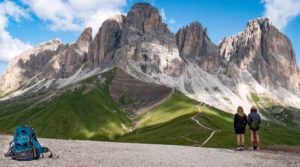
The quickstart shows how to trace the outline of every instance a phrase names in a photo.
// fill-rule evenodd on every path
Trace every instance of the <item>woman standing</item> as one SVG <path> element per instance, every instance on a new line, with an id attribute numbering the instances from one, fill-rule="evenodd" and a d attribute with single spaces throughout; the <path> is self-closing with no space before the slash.
<path id="1" fill-rule="evenodd" d="M 243 108 L 240 105 L 237 109 L 237 112 L 234 117 L 234 127 L 236 135 L 237 149 L 238 151 L 242 151 L 244 148 L 245 129 L 247 124 L 247 118 L 245 113 L 244 112 Z"/>
<path id="2" fill-rule="evenodd" d="M 252 107 L 249 115 L 248 116 L 248 121 L 250 129 L 250 134 L 251 138 L 250 138 L 252 146 L 254 150 L 258 150 L 261 148 L 259 147 L 260 141 L 259 128 L 261 121 L 260 115 L 258 113 L 256 107 Z"/>

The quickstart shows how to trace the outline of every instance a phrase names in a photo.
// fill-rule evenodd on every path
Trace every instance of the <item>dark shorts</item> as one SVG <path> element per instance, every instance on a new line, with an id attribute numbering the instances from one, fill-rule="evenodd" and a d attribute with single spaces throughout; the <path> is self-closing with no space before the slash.
<path id="1" fill-rule="evenodd" d="M 245 134 L 245 128 L 235 128 L 235 134 Z"/>
<path id="2" fill-rule="evenodd" d="M 255 132 L 255 131 L 259 131 L 259 128 L 255 129 L 254 129 L 250 127 L 249 129 Z"/>

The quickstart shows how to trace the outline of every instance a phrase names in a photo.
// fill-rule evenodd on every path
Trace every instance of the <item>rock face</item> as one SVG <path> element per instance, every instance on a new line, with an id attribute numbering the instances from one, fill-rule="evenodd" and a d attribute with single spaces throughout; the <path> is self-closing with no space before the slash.
<path id="1" fill-rule="evenodd" d="M 47 76 L 50 78 L 66 78 L 72 76 L 75 72 L 81 68 L 88 59 L 88 51 L 90 44 L 92 40 L 92 29 L 90 28 L 86 28 L 75 43 L 70 45 L 68 44 L 59 49 L 58 52 L 49 63 Z"/>
<path id="2" fill-rule="evenodd" d="M 61 46 L 62 48 L 62 43 L 57 40 L 53 40 L 42 44 L 38 46 L 27 50 L 22 53 L 11 61 L 6 72 L 5 73 L 1 78 L 1 89 L 2 91 L 9 90 L 14 90 L 18 88 L 38 74 L 42 71 L 44 71 L 44 68 L 47 64 L 57 52 L 57 51 Z"/>
<path id="3" fill-rule="evenodd" d="M 268 19 L 257 19 L 249 22 L 246 28 L 242 33 L 224 39 L 219 46 L 215 45 L 208 36 L 206 28 L 203 28 L 199 22 L 194 22 L 182 28 L 174 35 L 168 28 L 156 8 L 146 3 L 136 3 L 126 15 L 118 15 L 110 18 L 104 22 L 93 39 L 91 28 L 86 28 L 75 43 L 65 45 L 56 40 L 45 43 L 26 51 L 11 61 L 7 71 L 0 79 L 0 91 L 10 91 L 27 88 L 36 83 L 42 81 L 46 82 L 51 80 L 52 85 L 58 84 L 64 85 L 75 80 L 79 75 L 83 75 L 107 68 L 118 67 L 137 79 L 130 78 L 123 72 L 119 72 L 111 90 L 111 94 L 116 100 L 125 93 L 123 89 L 129 92 L 125 95 L 136 100 L 140 98 L 148 101 L 149 105 L 165 96 L 165 90 L 147 85 L 141 81 L 148 83 L 152 82 L 174 88 L 193 98 L 224 110 L 234 110 L 238 105 L 251 106 L 250 93 L 254 87 L 271 92 L 283 88 L 287 90 L 287 97 L 292 97 L 293 101 L 298 101 L 293 106 L 300 105 L 299 91 L 300 83 L 300 76 L 292 46 L 288 38 L 274 27 Z M 148 105 L 141 101 L 139 105 L 128 106 L 127 110 L 137 110 Z M 154 96 L 144 96 L 143 91 Z M 246 82 L 249 86 L 240 85 Z M 141 89 L 149 86 L 149 90 Z M 62 84 L 62 80 L 67 82 Z"/>
<path id="4" fill-rule="evenodd" d="M 295 55 L 290 40 L 276 29 L 266 17 L 262 19 L 258 19 L 248 22 L 246 29 L 241 34 L 224 39 L 220 45 L 220 51 L 223 61 L 223 65 L 227 67 L 226 75 L 231 76 L 235 75 L 231 69 L 236 66 L 239 69 L 249 71 L 252 75 L 260 84 L 269 89 L 276 88 L 280 86 L 294 92 L 299 92 L 299 71 L 296 64 Z"/>
<path id="5" fill-rule="evenodd" d="M 90 43 L 92 39 L 92 29 L 87 27 L 84 31 L 76 42 L 76 43 L 69 45 L 70 44 L 65 45 L 57 40 L 53 40 L 42 44 L 33 48 L 29 49 L 25 51 L 20 55 L 15 58 L 11 61 L 7 70 L 5 74 L 1 77 L 1 81 L 0 83 L 2 91 L 7 90 L 14 90 L 26 85 L 35 83 L 44 79 L 50 79 L 65 78 L 69 77 L 75 73 L 87 60 L 87 54 Z"/>
<path id="6" fill-rule="evenodd" d="M 182 72 L 184 67 L 184 63 L 179 54 L 176 43 L 176 39 L 174 35 L 168 30 L 167 26 L 163 22 L 158 10 L 152 6 L 146 3 L 136 3 L 132 8 L 125 19 L 124 26 L 122 30 L 121 42 L 121 47 L 118 51 L 116 55 L 116 64 L 125 68 L 129 62 L 138 65 L 142 72 L 150 75 L 153 74 L 165 74 L 173 76 L 179 76 Z"/>
<path id="7" fill-rule="evenodd" d="M 150 107 L 158 103 L 162 100 L 169 96 L 172 92 L 172 89 L 156 84 L 150 83 L 146 83 L 142 81 L 138 80 L 127 74 L 127 73 L 120 69 L 116 69 L 115 74 L 115 78 L 114 78 L 110 87 L 110 93 L 114 100 L 118 102 L 126 104 L 125 105 L 125 111 L 135 113 L 136 111 L 140 111 L 142 109 Z"/>
<path id="8" fill-rule="evenodd" d="M 198 22 L 194 22 L 190 24 L 190 25 L 180 29 L 177 33 L 176 35 L 177 41 L 177 43 L 181 57 L 186 58 L 192 61 L 195 61 L 200 67 L 206 71 L 211 73 L 215 72 L 218 68 L 220 64 L 220 59 L 218 47 L 210 40 L 207 34 L 207 28 L 203 29 L 200 23 Z"/>
<path id="9" fill-rule="evenodd" d="M 144 33 L 152 33 L 165 34 L 169 35 L 171 34 L 168 28 L 167 29 L 167 25 L 162 22 L 162 18 L 159 13 L 159 12 L 156 8 L 151 5 L 147 3 L 137 3 L 132 6 L 131 10 L 127 15 L 125 23 L 126 28 L 126 32 L 123 37 L 126 37 L 131 32 L 129 29 L 130 27 L 135 29 L 137 31 Z"/>
<path id="10" fill-rule="evenodd" d="M 111 64 L 114 57 L 116 51 L 120 46 L 120 40 L 122 33 L 122 29 L 124 22 L 125 17 L 121 15 L 119 15 L 111 18 L 105 21 L 102 25 L 91 44 L 89 50 L 89 64 L 93 67 L 91 68 L 99 67 L 99 66 L 103 67 L 107 66 Z"/>
<path id="11" fill-rule="evenodd" d="M 141 71 L 147 74 L 159 74 L 163 73 L 168 75 L 177 76 L 181 74 L 183 70 L 184 64 L 178 52 L 175 36 L 168 29 L 166 24 L 164 24 L 158 10 L 149 4 L 145 3 L 138 3 L 133 5 L 130 12 L 128 12 L 127 16 L 119 15 L 113 17 L 104 22 L 92 43 L 89 50 L 89 63 L 92 68 L 99 67 L 104 68 L 113 64 L 126 68 L 127 64 L 132 63 L 139 67 Z"/>
<path id="12" fill-rule="evenodd" d="M 92 70 L 96 68 L 103 68 L 115 65 L 125 68 L 129 64 L 133 64 L 138 67 L 140 71 L 146 74 L 164 74 L 172 76 L 179 76 L 182 72 L 184 67 L 184 63 L 179 54 L 177 47 L 175 36 L 171 33 L 163 22 L 158 10 L 152 6 L 146 3 L 138 3 L 133 6 L 131 10 L 126 16 L 119 15 L 111 18 L 104 22 L 93 40 L 92 37 L 92 28 L 86 28 L 77 41 L 73 44 L 64 45 L 58 41 L 53 41 L 37 46 L 17 57 L 12 61 L 6 74 L 2 77 L 0 82 L 2 90 L 7 89 L 15 90 L 29 81 L 33 83 L 45 79 L 49 79 L 68 78 L 81 68 L 85 70 L 87 69 Z"/>

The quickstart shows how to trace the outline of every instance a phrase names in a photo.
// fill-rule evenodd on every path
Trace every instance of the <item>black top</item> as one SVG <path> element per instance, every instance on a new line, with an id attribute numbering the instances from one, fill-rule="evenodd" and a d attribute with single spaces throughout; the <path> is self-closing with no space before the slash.
<path id="1" fill-rule="evenodd" d="M 246 115 L 242 116 L 241 116 L 237 114 L 235 114 L 234 121 L 234 128 L 237 129 L 245 128 L 247 124 L 247 119 Z"/>

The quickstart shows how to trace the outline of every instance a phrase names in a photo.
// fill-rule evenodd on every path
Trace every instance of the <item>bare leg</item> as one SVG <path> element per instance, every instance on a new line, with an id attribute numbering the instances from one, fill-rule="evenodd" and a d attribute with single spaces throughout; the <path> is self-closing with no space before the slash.
<path id="1" fill-rule="evenodd" d="M 256 144 L 259 149 L 260 142 L 260 138 L 259 131 L 257 131 L 255 132 L 256 140 Z"/>
<path id="2" fill-rule="evenodd" d="M 240 134 L 237 134 L 236 137 L 237 146 L 240 146 L 241 144 L 240 138 Z"/>
<path id="3" fill-rule="evenodd" d="M 250 138 L 251 146 L 254 146 L 254 131 L 250 129 Z"/>
<path id="4" fill-rule="evenodd" d="M 244 146 L 244 145 L 245 137 L 244 139 L 245 135 L 243 134 L 241 134 L 241 145 Z"/>

